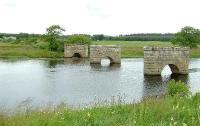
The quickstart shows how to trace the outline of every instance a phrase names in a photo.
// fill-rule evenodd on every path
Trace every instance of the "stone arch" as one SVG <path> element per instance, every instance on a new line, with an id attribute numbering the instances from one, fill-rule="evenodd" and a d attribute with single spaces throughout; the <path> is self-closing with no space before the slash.
<path id="1" fill-rule="evenodd" d="M 144 74 L 147 75 L 161 75 L 161 72 L 163 68 L 167 65 L 170 67 L 173 74 L 188 74 L 189 60 L 189 48 L 183 47 L 184 48 L 178 47 L 166 47 L 162 48 L 158 47 L 144 47 Z"/>
<path id="2" fill-rule="evenodd" d="M 81 58 L 87 58 L 88 56 L 88 45 L 74 44 L 65 44 L 64 47 L 64 57 L 67 58 L 71 58 L 75 55 L 73 54 L 80 54 Z"/>
<path id="3" fill-rule="evenodd" d="M 121 48 L 119 46 L 115 45 L 105 45 L 107 46 L 103 45 L 105 46 L 99 45 L 91 45 L 90 48 L 90 63 L 93 64 L 99 64 L 101 63 L 101 59 L 105 57 L 109 58 L 110 60 L 110 64 L 120 64 L 121 62 Z"/>
<path id="4" fill-rule="evenodd" d="M 83 57 L 81 55 L 81 54 L 77 52 L 78 53 L 74 53 L 72 57 L 79 58 Z"/>
<path id="5" fill-rule="evenodd" d="M 101 57 L 101 61 L 104 59 L 108 59 L 110 61 L 109 65 L 110 65 L 114 64 L 114 60 L 109 56 L 104 56 L 106 57 Z"/>
<path id="6" fill-rule="evenodd" d="M 177 65 L 173 64 L 165 64 L 167 65 L 163 65 L 161 69 L 161 73 L 162 71 L 164 68 L 164 67 L 169 66 L 170 69 L 172 73 L 170 74 L 176 75 L 174 74 L 179 74 L 179 67 Z"/>

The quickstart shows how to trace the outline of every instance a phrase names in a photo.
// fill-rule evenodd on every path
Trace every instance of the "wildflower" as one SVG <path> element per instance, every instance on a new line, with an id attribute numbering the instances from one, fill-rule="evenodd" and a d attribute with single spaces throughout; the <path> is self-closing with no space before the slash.
<path id="1" fill-rule="evenodd" d="M 183 126 L 187 126 L 187 124 L 185 123 L 183 123 Z"/>
<path id="2" fill-rule="evenodd" d="M 192 117 L 192 120 L 195 120 L 195 117 Z"/>
<path id="3" fill-rule="evenodd" d="M 115 114 L 115 111 L 112 111 L 111 114 Z"/>
<path id="4" fill-rule="evenodd" d="M 177 104 L 176 109 L 180 108 L 179 107 L 179 104 Z"/>
<path id="5" fill-rule="evenodd" d="M 92 115 L 88 112 L 87 114 L 89 118 L 91 116 Z"/>

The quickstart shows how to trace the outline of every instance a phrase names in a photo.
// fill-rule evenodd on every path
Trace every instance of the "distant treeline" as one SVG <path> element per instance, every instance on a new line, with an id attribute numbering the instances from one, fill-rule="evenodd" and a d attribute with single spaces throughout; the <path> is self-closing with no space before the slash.
<path id="1" fill-rule="evenodd" d="M 143 33 L 139 34 L 131 34 L 127 35 L 111 36 L 101 34 L 91 35 L 85 35 L 91 38 L 92 40 L 97 41 L 103 41 L 101 40 L 110 41 L 168 41 L 172 40 L 175 36 L 175 34 L 171 33 L 167 33 L 163 34 L 159 33 Z M 19 40 L 28 40 L 35 41 L 37 39 L 42 38 L 43 35 L 41 34 L 34 34 L 22 33 L 16 34 L 0 33 L 0 39 L 4 39 L 9 40 L 9 39 L 14 40 L 12 39 Z M 62 38 L 66 38 L 69 36 L 62 36 Z"/>
<path id="2" fill-rule="evenodd" d="M 36 34 L 22 33 L 16 34 L 4 33 L 0 33 L 0 38 L 9 37 L 15 37 L 16 39 L 25 38 L 36 37 L 36 38 L 41 36 L 41 34 Z"/>
<path id="3" fill-rule="evenodd" d="M 106 36 L 102 34 L 100 35 L 94 35 L 93 34 L 92 39 L 97 41 L 106 40 L 113 41 L 111 40 L 116 41 L 169 41 L 175 37 L 175 34 L 169 33 L 164 34 L 158 33 L 143 33 L 141 34 L 133 34 L 127 35 L 111 36 Z"/>

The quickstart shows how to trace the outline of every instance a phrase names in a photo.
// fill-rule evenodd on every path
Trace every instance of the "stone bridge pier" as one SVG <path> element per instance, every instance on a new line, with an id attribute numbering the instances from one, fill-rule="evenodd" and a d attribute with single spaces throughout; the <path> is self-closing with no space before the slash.
<path id="1" fill-rule="evenodd" d="M 172 74 L 188 74 L 189 60 L 189 51 L 190 49 L 186 47 L 180 48 L 182 47 L 166 47 L 162 48 L 158 47 L 144 47 L 144 74 L 147 75 L 161 75 L 161 73 L 164 67 L 167 65 L 171 68 Z"/>
<path id="2" fill-rule="evenodd" d="M 90 63 L 93 64 L 99 64 L 101 63 L 101 59 L 106 58 L 110 59 L 110 64 L 120 64 L 121 62 L 121 47 L 116 45 L 91 45 L 90 48 Z"/>
<path id="3" fill-rule="evenodd" d="M 67 58 L 77 57 L 82 58 L 87 58 L 88 56 L 88 45 L 74 44 L 65 44 L 64 47 L 64 57 Z"/>

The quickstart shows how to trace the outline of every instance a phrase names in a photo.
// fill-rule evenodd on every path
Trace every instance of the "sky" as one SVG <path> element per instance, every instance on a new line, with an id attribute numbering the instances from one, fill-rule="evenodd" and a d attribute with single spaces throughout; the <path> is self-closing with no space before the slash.
<path id="1" fill-rule="evenodd" d="M 200 28 L 200 0 L 0 0 L 0 32 L 7 33 L 18 33 L 22 32 L 27 33 L 38 33 L 42 34 L 46 32 L 46 28 L 53 24 L 57 24 L 66 29 L 66 32 L 63 34 L 96 34 L 117 35 L 121 34 L 142 33 L 174 33 L 178 31 L 185 26 L 191 26 L 196 28 Z"/>

